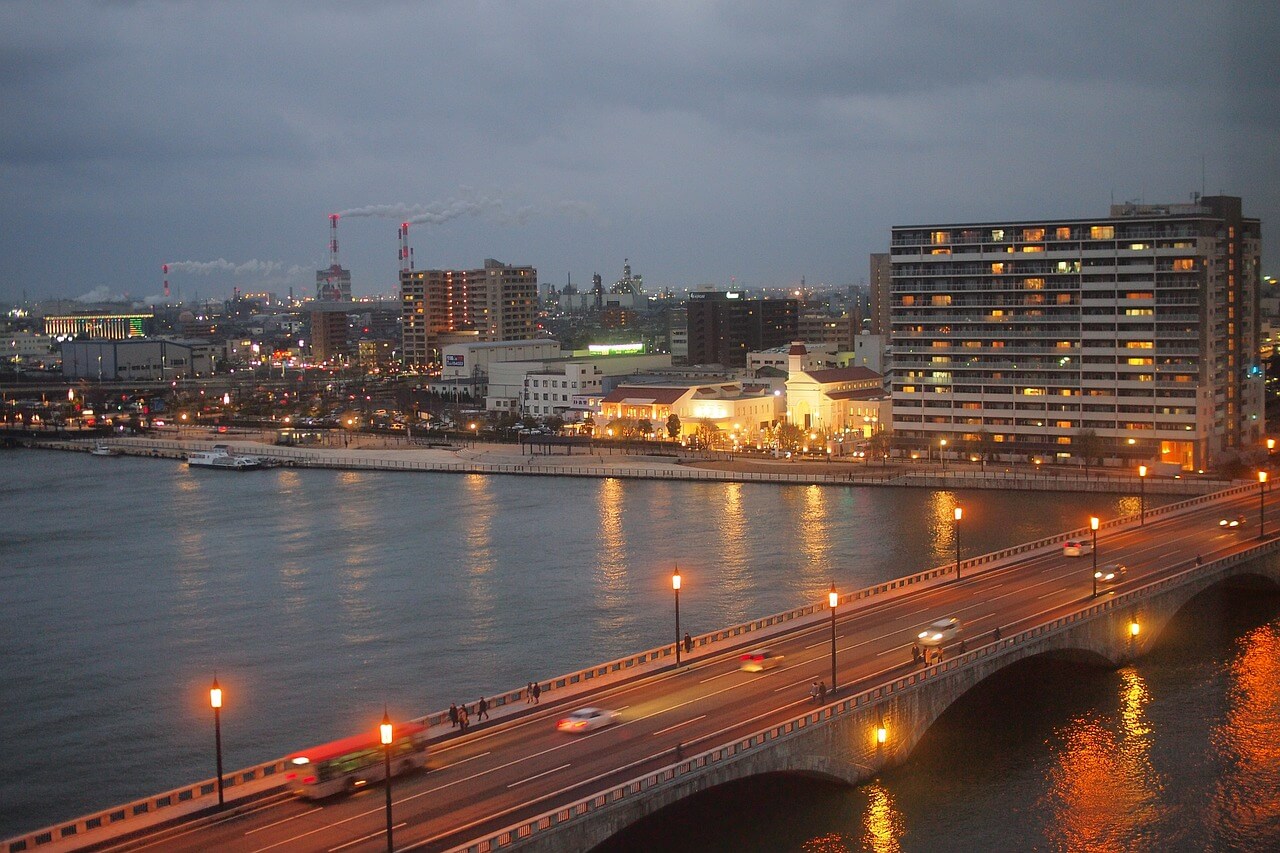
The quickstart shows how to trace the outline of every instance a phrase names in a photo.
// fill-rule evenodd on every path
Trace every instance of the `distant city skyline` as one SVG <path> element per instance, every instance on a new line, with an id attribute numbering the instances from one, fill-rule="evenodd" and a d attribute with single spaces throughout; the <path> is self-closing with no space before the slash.
<path id="1" fill-rule="evenodd" d="M 1269 56 L 1280 32 L 1280 13 L 1262 4 L 1226 6 L 1211 15 L 1195 2 L 1077 3 L 1029 11 L 1022 4 L 978 3 L 957 7 L 821 3 L 795 8 L 739 3 L 519 6 L 276 3 L 200 5 L 13 2 L 0 7 L 0 94 L 7 118 L 0 130 L 0 302 L 87 297 L 161 302 L 165 262 L 174 299 L 229 299 L 233 289 L 311 295 L 317 270 L 328 266 L 328 216 L 340 212 L 340 257 L 357 295 L 397 293 L 397 227 L 407 220 L 417 268 L 472 268 L 489 258 L 537 268 L 542 285 L 589 287 L 594 272 L 612 282 L 628 258 L 650 292 L 698 288 L 836 288 L 868 281 L 870 253 L 887 251 L 892 226 L 1044 216 L 1075 218 L 1103 215 L 1112 202 L 1186 203 L 1194 192 L 1240 195 L 1247 215 L 1262 219 L 1265 275 L 1268 237 L 1280 211 L 1275 104 L 1280 99 Z"/>

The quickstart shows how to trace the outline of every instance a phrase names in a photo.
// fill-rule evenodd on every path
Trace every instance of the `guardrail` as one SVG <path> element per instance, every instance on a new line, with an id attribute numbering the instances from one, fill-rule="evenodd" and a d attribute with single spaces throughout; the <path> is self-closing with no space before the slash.
<path id="1" fill-rule="evenodd" d="M 1094 619 L 1106 612 L 1130 606 L 1171 586 L 1185 584 L 1189 575 L 1211 574 L 1271 552 L 1280 551 L 1280 540 L 1273 540 L 1243 552 L 1190 569 L 1103 602 L 1092 604 L 1074 613 L 1001 639 L 911 674 L 863 691 L 847 698 L 683 760 L 508 827 L 459 847 L 452 848 L 448 853 L 485 853 L 525 841 L 535 833 L 553 829 L 595 811 L 718 763 L 724 762 L 771 743 L 793 737 L 807 727 L 844 716 L 869 705 L 877 704 L 896 694 L 954 670 L 969 666 L 1021 644 L 1063 632 L 1080 622 Z"/>
<path id="2" fill-rule="evenodd" d="M 17 853 L 162 810 L 216 792 L 216 781 L 211 779 L 57 824 L 8 841 L 7 853 Z M 641 667 L 674 658 L 674 643 L 538 682 L 544 693 L 587 685 L 599 679 L 633 670 L 639 676 Z M 696 650 L 727 641 L 739 641 L 780 626 L 803 627 L 806 621 L 815 621 L 830 608 L 823 601 L 693 637 Z M 840 595 L 837 607 L 876 598 L 894 598 L 925 585 L 937 585 L 956 571 L 954 562 L 949 564 Z M 974 569 L 1091 534 L 1087 527 L 962 561 L 959 569 Z M 1255 491 L 1255 483 L 1146 510 L 1147 517 L 1157 517 L 1187 511 L 1204 503 Z M 285 767 L 283 757 L 228 774 L 223 786 L 230 787 L 275 775 Z M 495 709 L 526 700 L 527 687 L 495 694 L 489 706 Z M 447 709 L 414 719 L 429 726 L 441 724 L 449 719 Z M 1099 529 L 1109 529 L 1137 524 L 1135 515 L 1104 521 Z M 175 442 L 149 442 L 146 449 L 187 451 L 186 446 Z M 726 649 L 743 643 L 729 642 Z"/>

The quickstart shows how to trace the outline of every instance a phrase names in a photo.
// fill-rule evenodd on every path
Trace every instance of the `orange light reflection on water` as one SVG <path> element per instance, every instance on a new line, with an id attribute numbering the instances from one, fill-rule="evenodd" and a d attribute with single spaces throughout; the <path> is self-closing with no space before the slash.
<path id="1" fill-rule="evenodd" d="M 1227 664 L 1230 681 L 1225 718 L 1211 733 L 1211 741 L 1223 770 L 1206 804 L 1211 813 L 1204 819 L 1210 826 L 1233 827 L 1244 839 L 1265 837 L 1280 825 L 1280 795 L 1260 798 L 1259 791 L 1280 792 L 1280 627 L 1275 622 L 1255 628 L 1237 642 L 1239 653 Z"/>
<path id="2" fill-rule="evenodd" d="M 1120 670 L 1119 731 L 1112 731 L 1105 720 L 1091 714 L 1071 721 L 1059 734 L 1061 742 L 1055 766 L 1049 771 L 1049 787 L 1036 806 L 1046 812 L 1045 835 L 1053 849 L 1069 851 L 1109 851 L 1125 849 L 1132 839 L 1144 837 L 1143 828 L 1162 820 L 1164 810 L 1158 801 L 1164 783 L 1150 762 L 1151 730 L 1143 708 L 1151 700 L 1145 681 L 1131 667 Z"/>

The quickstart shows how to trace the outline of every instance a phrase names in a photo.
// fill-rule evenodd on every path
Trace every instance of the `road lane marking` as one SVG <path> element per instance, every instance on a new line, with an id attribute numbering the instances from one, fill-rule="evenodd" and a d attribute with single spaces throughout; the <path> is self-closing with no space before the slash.
<path id="1" fill-rule="evenodd" d="M 386 833 L 385 830 L 381 830 L 352 840 L 336 847 L 329 848 L 327 853 L 335 853 L 346 848 L 363 842 L 376 837 L 384 837 Z M 404 822 L 393 825 L 393 829 L 400 829 L 408 826 L 408 822 Z"/>
<path id="2" fill-rule="evenodd" d="M 249 835 L 286 823 L 295 819 L 309 815 L 319 811 L 323 811 L 323 807 L 316 807 L 300 814 L 271 823 L 245 832 L 244 835 Z"/>
<path id="3" fill-rule="evenodd" d="M 661 735 L 669 732 L 686 725 L 705 719 L 708 715 L 704 714 L 703 715 L 681 722 L 664 729 L 654 732 L 653 735 Z"/>
<path id="4" fill-rule="evenodd" d="M 507 788 L 510 789 L 526 783 L 570 767 L 573 765 L 570 762 L 560 766 L 526 778 L 507 785 Z"/>

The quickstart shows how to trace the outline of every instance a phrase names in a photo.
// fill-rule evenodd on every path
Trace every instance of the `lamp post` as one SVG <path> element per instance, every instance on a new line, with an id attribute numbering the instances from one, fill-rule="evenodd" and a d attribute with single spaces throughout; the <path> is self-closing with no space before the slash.
<path id="1" fill-rule="evenodd" d="M 380 741 L 384 754 L 385 789 L 386 836 L 388 853 L 392 853 L 393 847 L 392 796 L 391 769 L 391 747 L 393 740 L 393 727 L 385 707 L 384 708 L 384 716 L 380 726 Z"/>
<path id="2" fill-rule="evenodd" d="M 215 675 L 210 691 L 210 704 L 214 714 L 218 804 L 219 808 L 224 807 L 224 795 L 223 772 L 220 727 L 220 710 L 222 706 L 222 691 Z"/>
<path id="3" fill-rule="evenodd" d="M 956 551 L 956 579 L 960 580 L 961 564 L 961 552 L 960 525 L 963 515 L 963 508 L 957 505 L 954 509 L 954 535 Z"/>
<path id="4" fill-rule="evenodd" d="M 839 596 L 833 580 L 829 594 L 829 601 L 831 633 L 831 693 L 834 694 L 837 688 L 836 653 L 836 611 L 839 600 Z"/>
<path id="5" fill-rule="evenodd" d="M 1138 468 L 1138 473 L 1140 480 L 1140 526 L 1145 525 L 1145 479 L 1147 475 L 1148 469 L 1146 465 L 1140 465 Z"/>
<path id="6" fill-rule="evenodd" d="M 944 438 L 940 440 L 940 461 L 942 470 L 946 470 L 945 449 L 948 441 Z"/>
<path id="7" fill-rule="evenodd" d="M 679 599 L 681 584 L 681 577 L 677 567 L 673 570 L 672 581 L 672 587 L 674 592 L 675 602 L 675 641 L 676 663 L 677 668 L 681 665 L 681 642 L 679 608 Z"/>
<path id="8" fill-rule="evenodd" d="M 1097 533 L 1100 523 L 1099 517 L 1090 517 L 1090 526 L 1092 533 L 1092 549 L 1091 547 L 1093 562 L 1092 587 L 1092 595 L 1095 599 L 1098 593 L 1097 588 Z"/>
<path id="9" fill-rule="evenodd" d="M 1265 512 L 1265 485 L 1269 476 L 1266 471 L 1258 471 L 1258 477 L 1259 485 L 1260 513 L 1259 530 L 1258 539 L 1264 539 Z"/>

